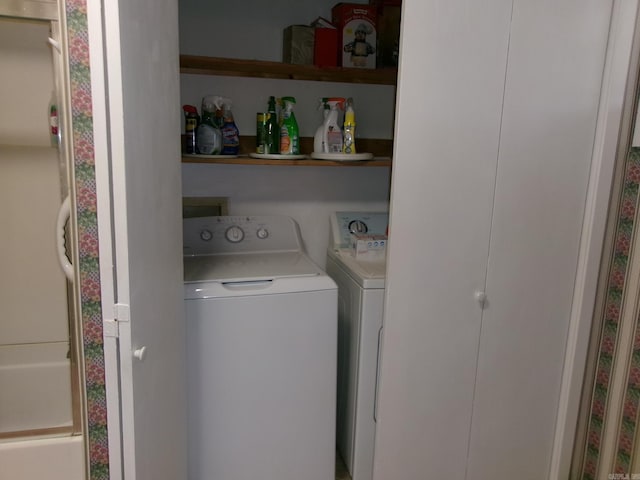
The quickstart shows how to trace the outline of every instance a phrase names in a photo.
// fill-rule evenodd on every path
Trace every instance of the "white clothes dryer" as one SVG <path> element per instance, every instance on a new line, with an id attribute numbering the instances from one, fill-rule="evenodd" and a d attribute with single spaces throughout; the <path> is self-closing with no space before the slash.
<path id="1" fill-rule="evenodd" d="M 337 286 L 304 252 L 298 226 L 291 218 L 282 216 L 232 216 L 184 219 L 184 288 L 187 329 L 188 465 L 190 480 L 228 479 L 249 480 L 333 480 L 335 476 L 335 418 L 337 339 Z"/>
<path id="2" fill-rule="evenodd" d="M 326 271 L 338 286 L 338 358 L 337 447 L 353 480 L 372 480 L 374 443 L 376 420 L 375 416 L 379 351 L 382 327 L 386 265 L 386 261 L 357 261 L 350 251 L 351 233 L 382 235 L 387 233 L 388 217 L 387 212 L 336 212 L 330 217 L 331 233 L 327 259 Z"/>

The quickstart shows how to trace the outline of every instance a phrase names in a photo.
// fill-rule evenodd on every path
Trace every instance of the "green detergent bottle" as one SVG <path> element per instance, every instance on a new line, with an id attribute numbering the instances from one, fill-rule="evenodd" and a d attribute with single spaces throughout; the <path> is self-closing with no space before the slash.
<path id="1" fill-rule="evenodd" d="M 282 117 L 280 127 L 280 154 L 298 155 L 300 153 L 299 140 L 299 131 L 297 122 L 293 110 L 293 106 L 296 102 L 294 97 L 282 97 Z"/>

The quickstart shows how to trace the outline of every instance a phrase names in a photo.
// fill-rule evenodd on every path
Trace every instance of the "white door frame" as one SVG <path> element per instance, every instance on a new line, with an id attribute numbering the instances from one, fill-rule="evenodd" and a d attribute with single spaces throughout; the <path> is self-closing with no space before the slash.
<path id="1" fill-rule="evenodd" d="M 548 478 L 554 480 L 569 478 L 577 422 L 597 289 L 601 257 L 607 222 L 607 216 L 627 92 L 627 80 L 630 68 L 632 46 L 639 0 L 616 0 L 613 5 L 612 16 L 603 77 L 599 110 L 585 210 L 580 250 L 566 350 L 562 387 L 560 396 L 552 461 Z"/>

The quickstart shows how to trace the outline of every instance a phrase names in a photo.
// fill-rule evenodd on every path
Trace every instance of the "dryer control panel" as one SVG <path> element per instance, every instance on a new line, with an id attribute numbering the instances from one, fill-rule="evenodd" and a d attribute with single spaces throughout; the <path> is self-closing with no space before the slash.
<path id="1" fill-rule="evenodd" d="M 336 249 L 341 248 L 348 248 L 351 243 L 351 234 L 387 235 L 388 222 L 388 212 L 336 212 L 331 215 L 330 219 L 331 229 L 330 248 Z"/>
<path id="2" fill-rule="evenodd" d="M 198 255 L 251 252 L 256 253 L 298 251 L 302 251 L 302 243 L 298 225 L 292 218 L 285 216 L 224 216 L 189 218 L 183 220 L 183 252 L 184 256 Z"/>

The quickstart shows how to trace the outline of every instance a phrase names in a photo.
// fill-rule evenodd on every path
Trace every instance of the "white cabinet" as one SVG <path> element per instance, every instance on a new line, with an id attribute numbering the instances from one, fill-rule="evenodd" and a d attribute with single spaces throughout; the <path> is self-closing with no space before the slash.
<path id="1" fill-rule="evenodd" d="M 398 89 L 384 332 L 374 474 L 375 480 L 439 478 L 486 480 L 497 478 L 547 479 L 549 469 L 589 175 L 611 6 L 595 0 L 554 2 L 492 0 L 481 5 L 465 1 L 405 0 Z"/>

